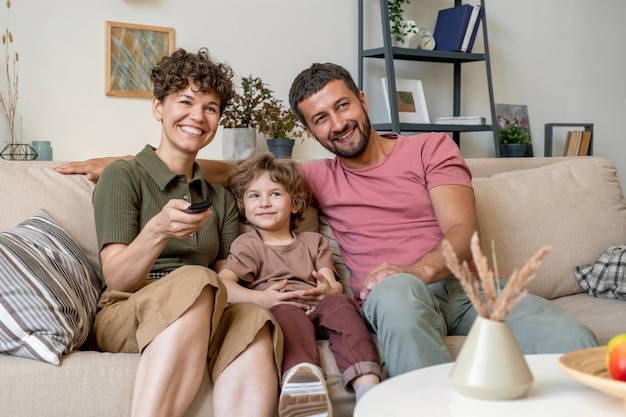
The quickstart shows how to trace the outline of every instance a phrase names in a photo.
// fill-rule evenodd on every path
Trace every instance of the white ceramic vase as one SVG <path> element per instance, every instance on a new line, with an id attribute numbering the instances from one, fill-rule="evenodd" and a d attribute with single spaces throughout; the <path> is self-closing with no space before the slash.
<path id="1" fill-rule="evenodd" d="M 222 130 L 223 146 L 223 160 L 243 160 L 253 155 L 256 148 L 256 128 L 225 128 Z"/>
<path id="2" fill-rule="evenodd" d="M 475 321 L 463 345 L 450 374 L 450 378 L 453 384 L 460 393 L 471 398 L 486 400 L 511 400 L 525 396 L 533 383 L 533 377 L 518 343 L 510 329 L 508 323 L 490 320 L 479 316 Z"/>

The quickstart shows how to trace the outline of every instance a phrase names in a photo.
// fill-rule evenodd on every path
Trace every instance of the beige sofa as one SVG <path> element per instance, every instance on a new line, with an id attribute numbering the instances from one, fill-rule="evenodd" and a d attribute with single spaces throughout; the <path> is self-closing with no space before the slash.
<path id="1" fill-rule="evenodd" d="M 468 159 L 473 174 L 483 242 L 495 241 L 499 271 L 506 276 L 542 245 L 551 245 L 552 251 L 545 260 L 531 286 L 531 291 L 552 300 L 593 329 L 603 345 L 614 334 L 626 332 L 626 302 L 592 297 L 583 292 L 573 275 L 572 268 L 577 265 L 593 263 L 608 246 L 626 243 L 626 202 L 612 164 L 607 160 L 595 157 L 571 158 Z M 0 414 L 5 416 L 90 417 L 118 417 L 128 415 L 133 382 L 138 355 L 104 353 L 92 351 L 75 351 L 62 357 L 61 366 L 0 354 Z M 96 243 L 91 202 L 92 185 L 82 176 L 62 176 L 51 170 L 55 162 L 18 162 L 0 161 L 0 188 L 3 194 L 3 206 L 0 226 L 2 230 L 19 223 L 41 208 L 45 208 L 68 232 L 85 251 L 93 263 L 97 263 Z M 341 388 L 340 375 L 325 342 L 319 342 L 336 417 L 351 416 L 355 397 Z M 211 385 L 207 376 L 187 416 L 211 416 Z M 452 336 L 446 340 L 454 356 L 457 352 L 464 338 Z M 318 229 L 333 239 L 322 215 Z M 339 271 L 346 273 L 337 252 L 336 260 Z M 318 228 L 317 214 L 308 219 Z"/>

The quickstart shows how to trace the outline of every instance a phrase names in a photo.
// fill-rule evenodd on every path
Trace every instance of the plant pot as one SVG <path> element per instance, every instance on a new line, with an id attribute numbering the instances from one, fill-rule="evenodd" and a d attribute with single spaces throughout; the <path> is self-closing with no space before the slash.
<path id="1" fill-rule="evenodd" d="M 527 144 L 505 144 L 501 146 L 501 153 L 503 157 L 522 157 L 525 155 L 527 148 Z"/>
<path id="2" fill-rule="evenodd" d="M 256 128 L 225 128 L 222 130 L 223 144 L 223 150 L 222 152 L 224 160 L 243 160 L 253 155 L 256 148 Z"/>
<path id="3" fill-rule="evenodd" d="M 268 148 L 275 158 L 291 158 L 294 144 L 296 140 L 288 138 L 275 138 L 271 139 L 267 139 Z"/>
<path id="4" fill-rule="evenodd" d="M 533 377 L 518 343 L 510 329 L 508 323 L 491 320 L 478 316 L 472 326 L 458 356 L 450 374 L 451 382 L 461 394 L 472 398 L 486 400 L 511 400 L 525 396 L 532 384 Z"/>

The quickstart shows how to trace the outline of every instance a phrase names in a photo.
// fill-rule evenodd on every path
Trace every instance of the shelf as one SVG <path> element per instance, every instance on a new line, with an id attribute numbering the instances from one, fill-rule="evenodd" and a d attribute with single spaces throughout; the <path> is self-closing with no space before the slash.
<path id="1" fill-rule="evenodd" d="M 407 132 L 471 132 L 492 131 L 493 129 L 492 125 L 469 125 L 447 124 L 424 124 L 404 123 L 400 123 L 400 127 L 402 131 Z M 382 131 L 391 131 L 393 126 L 389 123 L 373 123 L 374 129 Z"/>
<path id="2" fill-rule="evenodd" d="M 359 0 L 358 16 L 359 30 L 358 42 L 359 60 L 358 87 L 363 89 L 364 68 L 366 59 L 380 59 L 385 61 L 385 77 L 390 80 L 388 84 L 389 94 L 390 122 L 373 124 L 374 129 L 378 131 L 391 131 L 399 133 L 408 132 L 443 132 L 450 133 L 455 143 L 460 147 L 460 133 L 465 132 L 492 132 L 496 158 L 501 156 L 497 135 L 497 126 L 493 125 L 496 119 L 489 53 L 486 12 L 484 0 L 480 0 L 483 15 L 481 20 L 484 53 L 472 53 L 435 50 L 431 51 L 414 48 L 405 48 L 392 45 L 392 38 L 390 30 L 388 4 L 387 0 Z M 451 64 L 453 68 L 453 76 L 452 81 L 453 87 L 451 116 L 458 116 L 463 114 L 461 107 L 461 64 L 476 62 L 484 62 L 487 82 L 487 91 L 490 109 L 491 125 L 457 125 L 401 123 L 399 119 L 398 103 L 391 97 L 396 97 L 395 72 L 395 64 L 396 60 Z M 382 30 L 383 46 L 374 48 L 364 48 L 364 1 L 379 1 Z M 454 0 L 452 5 L 457 6 L 461 5 L 461 0 Z"/>
<path id="3" fill-rule="evenodd" d="M 391 50 L 394 59 L 414 61 L 450 63 L 480 62 L 485 60 L 485 54 L 479 53 L 472 53 L 445 51 L 431 51 L 398 47 L 392 47 Z M 365 58 L 385 58 L 385 47 L 380 47 L 362 51 L 361 56 Z"/>

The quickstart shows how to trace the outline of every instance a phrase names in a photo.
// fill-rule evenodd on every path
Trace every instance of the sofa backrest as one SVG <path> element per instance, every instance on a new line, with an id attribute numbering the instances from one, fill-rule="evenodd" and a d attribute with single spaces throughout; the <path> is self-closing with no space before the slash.
<path id="1" fill-rule="evenodd" d="M 574 266 L 594 263 L 605 249 L 613 245 L 626 244 L 626 202 L 613 164 L 606 159 L 597 157 L 575 157 L 541 167 L 500 173 L 487 177 L 475 177 L 473 181 L 481 232 L 481 241 L 486 255 L 491 258 L 491 241 L 495 243 L 498 272 L 501 276 L 509 277 L 513 270 L 521 267 L 541 246 L 551 246 L 551 252 L 544 259 L 535 279 L 529 285 L 529 291 L 549 299 L 583 292 L 573 273 Z M 505 157 L 498 162 L 506 162 Z"/>
<path id="2" fill-rule="evenodd" d="M 491 240 L 495 243 L 498 272 L 507 278 L 515 268 L 519 268 L 536 250 L 545 245 L 552 246 L 552 251 L 545 259 L 530 287 L 531 292 L 550 299 L 561 296 L 582 292 L 571 271 L 575 266 L 595 262 L 606 247 L 626 243 L 626 201 L 613 164 L 604 158 L 594 157 L 574 158 L 525 158 L 513 159 L 501 158 L 467 159 L 468 164 L 474 174 L 474 185 L 483 246 L 486 254 L 490 255 Z M 3 194 L 3 206 L 0 218 L 0 231 L 13 226 L 28 218 L 40 208 L 46 209 L 85 251 L 90 260 L 97 266 L 99 262 L 91 197 L 94 186 L 82 175 L 61 175 L 50 169 L 61 162 L 11 161 L 0 160 L 0 188 Z M 317 210 L 309 208 L 301 229 L 320 231 L 332 240 L 332 232 L 322 215 L 318 225 Z M 338 248 L 333 240 L 335 260 L 343 282 L 347 284 L 349 272 L 341 260 Z"/>

